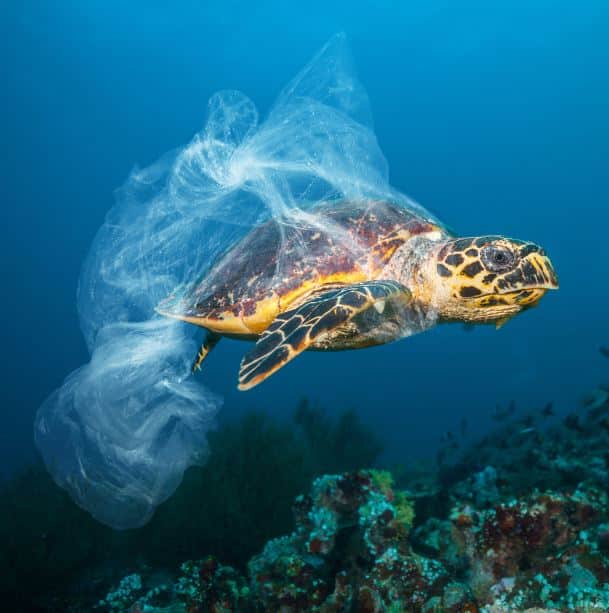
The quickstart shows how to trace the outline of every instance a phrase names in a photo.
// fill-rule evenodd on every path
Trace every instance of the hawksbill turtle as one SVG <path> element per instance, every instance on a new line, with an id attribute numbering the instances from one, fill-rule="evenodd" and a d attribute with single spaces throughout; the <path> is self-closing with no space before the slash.
<path id="1" fill-rule="evenodd" d="M 192 368 L 194 373 L 222 336 L 256 341 L 241 362 L 238 385 L 242 391 L 255 387 L 304 350 L 338 350 L 362 348 L 386 343 L 429 328 L 437 322 L 495 323 L 498 327 L 520 312 L 537 304 L 548 289 L 558 289 L 558 280 L 549 258 L 539 245 L 498 236 L 458 237 L 438 222 L 424 218 L 420 212 L 392 202 L 372 200 L 321 203 L 308 213 L 312 223 L 284 224 L 279 220 L 270 220 L 254 228 L 215 263 L 202 281 L 192 284 L 185 293 L 168 297 L 157 308 L 158 313 L 203 327 L 207 332 Z"/>

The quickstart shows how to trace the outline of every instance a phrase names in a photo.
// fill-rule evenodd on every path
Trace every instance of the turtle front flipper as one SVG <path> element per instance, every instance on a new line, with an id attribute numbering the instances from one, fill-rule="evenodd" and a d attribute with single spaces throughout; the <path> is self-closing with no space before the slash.
<path id="1" fill-rule="evenodd" d="M 241 363 L 238 389 L 243 390 L 250 389 L 263 381 L 299 354 L 349 322 L 357 318 L 357 330 L 363 333 L 379 325 L 379 320 L 383 318 L 383 313 L 395 311 L 411 302 L 412 297 L 408 289 L 397 282 L 389 281 L 371 281 L 351 285 L 318 293 L 296 308 L 279 314 L 270 326 L 263 332 L 255 346 L 243 359 Z M 364 317 L 369 312 L 372 317 Z M 387 308 L 390 304 L 394 308 Z"/>

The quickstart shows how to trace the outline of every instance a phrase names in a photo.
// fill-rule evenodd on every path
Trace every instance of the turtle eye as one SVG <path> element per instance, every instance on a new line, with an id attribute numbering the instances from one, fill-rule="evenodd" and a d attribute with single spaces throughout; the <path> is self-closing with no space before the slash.
<path id="1" fill-rule="evenodd" d="M 514 253 L 506 247 L 500 246 L 487 245 L 481 252 L 482 262 L 487 269 L 492 272 L 505 272 L 511 270 L 513 267 L 516 259 Z"/>

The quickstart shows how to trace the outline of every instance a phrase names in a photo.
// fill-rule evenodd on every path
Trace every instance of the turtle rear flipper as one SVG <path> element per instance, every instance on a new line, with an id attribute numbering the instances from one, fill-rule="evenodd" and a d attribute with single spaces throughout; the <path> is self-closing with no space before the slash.
<path id="1" fill-rule="evenodd" d="M 199 370 L 203 362 L 212 349 L 217 345 L 221 338 L 221 335 L 215 332 L 208 330 L 206 333 L 205 338 L 200 347 L 195 360 L 192 365 L 191 370 L 193 374 Z"/>
<path id="2" fill-rule="evenodd" d="M 402 307 L 410 303 L 412 298 L 409 290 L 397 282 L 389 281 L 371 281 L 351 285 L 319 293 L 294 309 L 279 314 L 270 326 L 263 332 L 255 346 L 243 359 L 241 363 L 238 388 L 242 390 L 250 389 L 267 378 L 292 359 L 331 332 L 341 327 L 361 314 L 373 309 L 374 317 L 358 318 L 358 330 L 364 332 L 378 325 L 381 315 L 389 304 Z"/>

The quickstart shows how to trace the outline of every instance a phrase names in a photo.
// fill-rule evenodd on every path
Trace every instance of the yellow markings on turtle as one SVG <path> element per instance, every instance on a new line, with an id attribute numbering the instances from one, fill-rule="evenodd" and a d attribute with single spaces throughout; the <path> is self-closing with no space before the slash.
<path id="1" fill-rule="evenodd" d="M 540 278 L 544 280 L 544 284 L 542 287 L 545 289 L 554 289 L 558 286 L 552 279 L 552 275 L 547 267 L 549 260 L 544 256 L 541 257 L 533 253 L 528 259 L 528 260 L 534 268 Z"/>
<path id="2" fill-rule="evenodd" d="M 517 298 L 518 303 L 522 305 L 531 305 L 535 304 L 545 295 L 547 290 L 544 288 L 539 289 L 531 289 L 522 291 Z"/>
<path id="3" fill-rule="evenodd" d="M 208 318 L 196 316 L 183 315 L 178 313 L 164 311 L 157 308 L 159 314 L 170 318 L 182 321 L 208 329 L 223 334 L 233 334 L 246 336 L 253 334 L 245 325 L 241 319 L 228 311 L 219 314 L 213 318 Z"/>
<path id="4" fill-rule="evenodd" d="M 276 319 L 260 337 L 254 348 L 242 359 L 239 376 L 239 390 L 247 390 L 259 384 L 303 351 L 352 320 L 357 315 L 381 302 L 390 301 L 409 303 L 412 298 L 410 292 L 398 282 L 384 280 L 358 283 L 345 287 L 331 289 L 313 297 L 295 308 L 279 314 Z M 377 325 L 373 322 L 368 325 Z"/>
<path id="5" fill-rule="evenodd" d="M 240 336 L 247 336 L 258 335 L 265 331 L 275 319 L 279 313 L 285 311 L 302 298 L 312 293 L 323 285 L 348 285 L 369 280 L 369 275 L 361 270 L 352 270 L 318 277 L 304 282 L 293 290 L 280 296 L 275 293 L 255 303 L 255 309 L 251 315 L 239 315 L 229 310 L 214 314 L 214 317 L 182 315 L 171 312 L 157 311 L 162 315 L 200 326 L 218 333 Z"/>
<path id="6" fill-rule="evenodd" d="M 195 360 L 191 368 L 191 372 L 195 372 L 200 370 L 202 363 L 207 356 L 209 352 L 209 348 L 202 344 L 198 352 Z"/>
<path id="7" fill-rule="evenodd" d="M 379 239 L 375 244 L 371 245 L 367 261 L 368 267 L 371 271 L 378 272 L 381 267 L 389 261 L 399 247 L 412 237 L 410 232 L 404 228 L 399 228 L 395 230 Z"/>
<path id="8" fill-rule="evenodd" d="M 195 360 L 191 368 L 193 374 L 200 369 L 203 362 L 209 354 L 221 339 L 221 335 L 208 331 L 206 334 L 205 338 L 200 347 Z"/>

